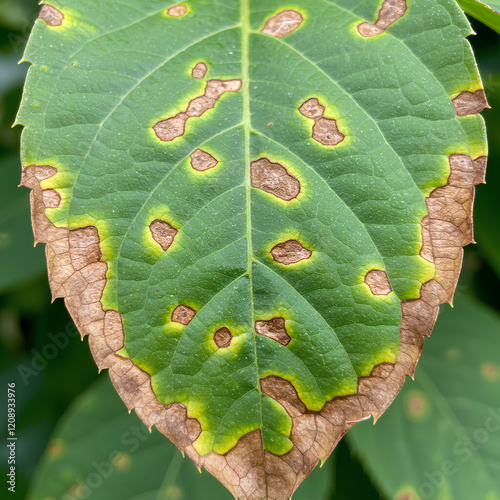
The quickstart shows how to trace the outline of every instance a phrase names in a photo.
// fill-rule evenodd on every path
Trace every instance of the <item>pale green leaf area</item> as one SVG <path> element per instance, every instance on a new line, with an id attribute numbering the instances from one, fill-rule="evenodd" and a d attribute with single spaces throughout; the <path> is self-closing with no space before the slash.
<path id="1" fill-rule="evenodd" d="M 125 329 L 125 355 L 152 377 L 152 387 L 162 404 L 178 401 L 188 407 L 188 416 L 199 419 L 203 432 L 194 445 L 199 454 L 228 452 L 242 435 L 261 428 L 265 449 L 281 455 L 290 449 L 291 420 L 284 408 L 260 391 L 260 378 L 273 374 L 290 381 L 309 410 L 318 410 L 335 396 L 356 393 L 358 376 L 367 376 L 376 364 L 395 361 L 399 343 L 402 300 L 418 298 L 421 284 L 434 277 L 434 266 L 418 255 L 422 244 L 420 222 L 426 213 L 425 199 L 434 187 L 444 185 L 449 174 L 447 156 L 454 153 L 477 157 L 486 153 L 483 122 L 479 115 L 457 118 L 451 99 L 462 91 L 474 92 L 481 87 L 467 37 L 471 29 L 454 0 L 408 0 L 408 12 L 382 35 L 364 39 L 355 26 L 364 21 L 373 22 L 380 7 L 379 0 L 295 1 L 292 5 L 281 0 L 191 0 L 185 17 L 167 16 L 168 1 L 52 1 L 65 17 L 62 26 L 52 27 L 38 20 L 24 58 L 32 63 L 18 120 L 24 126 L 22 163 L 54 166 L 59 174 L 42 182 L 43 189 L 56 189 L 63 199 L 59 208 L 46 210 L 51 222 L 72 229 L 94 224 L 98 229 L 108 278 L 102 301 L 104 308 L 120 311 Z M 159 141 L 152 126 L 185 110 L 191 99 L 203 95 L 207 82 L 193 78 L 190 72 L 198 61 L 208 64 L 207 79 L 242 79 L 241 90 L 224 94 L 210 111 L 187 122 L 185 134 L 170 142 Z M 263 157 L 282 164 L 301 182 L 301 193 L 288 203 L 250 185 L 249 163 Z M 317 98 L 345 137 L 337 146 L 324 146 L 311 137 L 313 121 L 299 114 L 298 108 L 310 98 Z M 260 33 L 267 19 L 286 8 L 296 9 L 305 19 L 299 29 L 282 39 Z M 297 239 L 313 256 L 290 266 L 275 262 L 269 253 L 275 244 Z M 286 347 L 253 331 L 254 321 L 283 316 L 292 342 Z M 151 237 L 149 226 L 158 217 L 180 231 L 166 253 Z M 370 269 L 385 270 L 394 291 L 385 296 L 373 296 L 363 278 Z M 190 166 L 190 155 L 200 147 L 220 161 L 216 167 L 199 173 Z M 171 321 L 172 311 L 182 303 L 198 312 L 188 327 Z M 225 325 L 234 336 L 230 348 L 216 349 L 213 333 Z"/>
<path id="2" fill-rule="evenodd" d="M 460 6 L 466 13 L 475 18 L 498 33 L 500 33 L 500 4 L 493 2 L 482 2 L 478 0 L 456 0 Z"/>
<path id="3" fill-rule="evenodd" d="M 373 428 L 369 421 L 357 425 L 350 431 L 348 439 L 384 493 L 390 498 L 404 498 L 402 491 L 413 492 L 412 499 L 467 500 L 473 499 L 495 500 L 500 498 L 500 347 L 498 340 L 500 329 L 500 316 L 472 299 L 462 296 L 455 301 L 455 310 L 446 307 L 439 317 L 432 337 L 428 340 L 415 374 L 415 381 L 406 383 L 398 397 Z"/>
<path id="4" fill-rule="evenodd" d="M 33 248 L 33 235 L 30 226 L 29 195 L 27 189 L 11 189 L 19 184 L 20 177 L 19 172 L 19 159 L 15 157 L 8 157 L 0 162 L 0 258 L 4 265 L 0 274 L 0 293 L 8 288 L 42 275 L 46 266 L 43 246 Z"/>
<path id="5" fill-rule="evenodd" d="M 27 500 L 36 500 L 50 498 L 68 500 L 87 497 L 93 500 L 108 500 L 113 497 L 125 500 L 229 500 L 233 497 L 217 480 L 207 473 L 200 474 L 194 465 L 187 459 L 155 429 L 151 433 L 134 414 L 130 416 L 109 380 L 105 378 L 96 383 L 74 402 L 56 428 L 34 478 Z M 326 466 L 322 470 L 318 466 L 304 482 L 294 496 L 294 500 L 324 499 L 332 486 L 332 480 Z"/>

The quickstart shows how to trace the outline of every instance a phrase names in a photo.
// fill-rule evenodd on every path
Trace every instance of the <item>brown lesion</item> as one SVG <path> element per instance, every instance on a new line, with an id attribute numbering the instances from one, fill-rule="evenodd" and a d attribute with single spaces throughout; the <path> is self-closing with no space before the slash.
<path id="1" fill-rule="evenodd" d="M 251 163 L 251 183 L 253 187 L 267 192 L 285 201 L 290 201 L 296 198 L 300 194 L 301 188 L 300 182 L 292 175 L 288 171 L 282 164 L 272 162 L 266 158 L 261 158 Z"/>
<path id="2" fill-rule="evenodd" d="M 276 262 L 286 265 L 294 264 L 306 259 L 310 259 L 312 255 L 312 251 L 306 248 L 297 240 L 289 240 L 273 247 L 270 253 Z"/>
<path id="3" fill-rule="evenodd" d="M 187 14 L 187 7 L 184 5 L 181 4 L 170 7 L 167 11 L 168 15 L 174 17 L 181 17 Z"/>
<path id="4" fill-rule="evenodd" d="M 55 190 L 53 189 L 47 189 L 42 192 L 43 202 L 46 208 L 58 208 L 61 202 L 61 197 L 59 193 Z"/>
<path id="5" fill-rule="evenodd" d="M 167 222 L 159 219 L 155 219 L 150 225 L 149 228 L 152 236 L 155 241 L 161 246 L 164 251 L 167 251 L 173 243 L 178 230 L 172 226 Z"/>
<path id="6" fill-rule="evenodd" d="M 210 169 L 216 167 L 219 162 L 216 158 L 207 152 L 201 149 L 197 149 L 190 155 L 191 161 L 191 167 L 198 171 L 205 171 Z"/>
<path id="7" fill-rule="evenodd" d="M 475 92 L 464 91 L 462 92 L 452 100 L 457 116 L 461 117 L 479 113 L 484 109 L 489 107 L 484 90 L 480 89 Z"/>
<path id="8" fill-rule="evenodd" d="M 369 287 L 372 294 L 375 295 L 387 295 L 391 293 L 392 289 L 386 272 L 382 270 L 373 269 L 365 274 L 364 280 L 365 284 Z"/>
<path id="9" fill-rule="evenodd" d="M 187 326 L 192 321 L 196 314 L 195 310 L 185 305 L 181 304 L 176 307 L 173 312 L 171 317 L 171 321 L 179 323 Z"/>
<path id="10" fill-rule="evenodd" d="M 302 15 L 298 12 L 292 9 L 288 9 L 281 12 L 272 17 L 267 20 L 264 27 L 260 32 L 279 38 L 283 38 L 299 28 L 304 20 Z"/>
<path id="11" fill-rule="evenodd" d="M 371 37 L 379 35 L 385 32 L 387 28 L 402 17 L 407 12 L 407 4 L 406 0 L 385 0 L 380 8 L 376 22 L 373 24 L 366 22 L 361 23 L 357 27 L 359 33 L 364 37 Z"/>
<path id="12" fill-rule="evenodd" d="M 48 4 L 44 4 L 38 17 L 39 18 L 46 22 L 47 25 L 54 27 L 61 26 L 65 16 L 63 13 L 54 7 Z"/>
<path id="13" fill-rule="evenodd" d="M 204 79 L 208 70 L 206 63 L 202 62 L 198 62 L 192 70 L 191 74 L 193 78 L 202 80 L 203 79 Z"/>
<path id="14" fill-rule="evenodd" d="M 233 337 L 230 331 L 227 327 L 222 327 L 216 331 L 213 338 L 216 345 L 220 348 L 228 348 L 231 344 L 232 339 Z"/>
<path id="15" fill-rule="evenodd" d="M 188 119 L 195 117 L 200 117 L 208 110 L 214 108 L 221 96 L 227 92 L 236 92 L 240 90 L 241 86 L 241 79 L 235 79 L 233 80 L 209 80 L 206 85 L 205 91 L 203 95 L 195 98 L 189 102 L 186 111 L 179 113 L 173 117 L 162 120 L 156 123 L 153 128 L 158 138 L 162 141 L 169 142 L 185 134 L 185 129 Z"/>
<path id="16" fill-rule="evenodd" d="M 321 104 L 317 98 L 310 98 L 299 107 L 299 112 L 304 116 L 315 121 L 312 130 L 312 138 L 323 145 L 328 146 L 334 146 L 343 141 L 345 137 L 339 130 L 335 119 L 327 118 L 325 116 L 325 107 Z"/>
<path id="17" fill-rule="evenodd" d="M 257 320 L 255 323 L 255 328 L 256 332 L 260 335 L 265 336 L 279 343 L 284 346 L 286 346 L 290 343 L 291 339 L 286 329 L 285 319 L 282 317 L 276 317 L 269 320 Z"/>

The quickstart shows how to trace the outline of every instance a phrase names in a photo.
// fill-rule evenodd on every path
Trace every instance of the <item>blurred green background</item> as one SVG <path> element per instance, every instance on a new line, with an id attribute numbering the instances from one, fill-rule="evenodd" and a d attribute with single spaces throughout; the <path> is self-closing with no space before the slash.
<path id="1" fill-rule="evenodd" d="M 7 383 L 16 383 L 16 493 L 9 493 L 5 481 L 0 487 L 2 498 L 57 499 L 135 500 L 228 499 L 232 497 L 207 473 L 202 474 L 156 431 L 150 434 L 134 414 L 130 416 L 112 389 L 106 373 L 98 374 L 85 339 L 82 343 L 61 300 L 51 303 L 45 268 L 43 244 L 34 248 L 30 222 L 28 189 L 17 187 L 20 180 L 19 146 L 21 127 L 11 128 L 21 98 L 23 81 L 28 64 L 17 65 L 40 6 L 33 0 L 0 0 L 0 386 L 2 390 L 0 469 L 3 479 L 7 473 Z M 317 468 L 299 489 L 294 499 L 373 500 L 382 499 L 413 500 L 430 498 L 460 500 L 500 500 L 500 233 L 498 229 L 500 188 L 500 36 L 476 22 L 472 22 L 477 35 L 469 39 L 474 48 L 492 110 L 484 110 L 490 145 L 487 185 L 478 186 L 475 209 L 476 245 L 467 248 L 454 309 L 444 305 L 435 332 L 424 349 L 415 382 L 408 381 L 400 396 L 374 428 L 368 421 L 351 430 L 322 468 Z"/>

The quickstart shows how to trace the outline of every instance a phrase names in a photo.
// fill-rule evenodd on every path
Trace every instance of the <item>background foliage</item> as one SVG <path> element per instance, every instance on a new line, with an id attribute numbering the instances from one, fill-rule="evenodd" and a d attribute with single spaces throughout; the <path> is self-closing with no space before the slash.
<path id="1" fill-rule="evenodd" d="M 0 231 L 0 388 L 16 381 L 17 409 L 17 478 L 16 497 L 33 499 L 64 498 L 159 500 L 230 498 L 229 494 L 208 474 L 199 475 L 192 463 L 180 460 L 181 454 L 155 430 L 151 435 L 135 415 L 130 416 L 111 387 L 106 373 L 98 375 L 85 340 L 82 344 L 61 300 L 51 305 L 42 245 L 33 249 L 29 215 L 29 194 L 26 188 L 17 188 L 20 179 L 19 148 L 20 127 L 11 128 L 20 99 L 27 65 L 17 66 L 39 7 L 34 0 L 0 0 Z M 491 144 L 487 185 L 478 187 L 475 214 L 477 246 L 467 248 L 463 272 L 456 294 L 455 309 L 444 306 L 432 338 L 426 344 L 414 382 L 408 381 L 399 397 L 374 428 L 369 421 L 354 427 L 321 469 L 317 468 L 298 490 L 296 500 L 310 498 L 344 500 L 447 498 L 455 500 L 500 499 L 500 350 L 497 337 L 500 332 L 500 243 L 498 197 L 500 190 L 500 93 L 500 36 L 480 23 L 472 22 L 478 36 L 469 38 L 474 47 L 491 109 L 484 112 Z M 0 472 L 4 478 L 7 471 L 7 447 L 0 447 Z M 6 414 L 0 413 L 0 434 L 5 444 Z M 492 425 L 498 415 L 499 429 Z"/>

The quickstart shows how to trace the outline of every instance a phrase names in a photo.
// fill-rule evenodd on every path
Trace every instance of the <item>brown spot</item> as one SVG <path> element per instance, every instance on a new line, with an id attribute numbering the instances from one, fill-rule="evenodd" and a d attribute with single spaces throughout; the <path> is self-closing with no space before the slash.
<path id="1" fill-rule="evenodd" d="M 228 81 L 216 80 L 208 80 L 205 90 L 204 95 L 191 100 L 185 112 L 180 112 L 175 116 L 158 122 L 153 128 L 158 138 L 165 142 L 169 142 L 185 134 L 186 123 L 189 118 L 202 116 L 208 110 L 214 108 L 216 103 L 223 94 L 227 92 L 237 92 L 241 87 L 241 80 L 237 79 Z"/>
<path id="2" fill-rule="evenodd" d="M 315 121 L 312 130 L 312 137 L 318 142 L 326 146 L 335 146 L 344 140 L 345 137 L 337 128 L 336 120 L 324 117 L 325 109 L 319 102 L 317 98 L 310 98 L 299 107 L 299 112 L 304 116 Z"/>
<path id="3" fill-rule="evenodd" d="M 174 310 L 170 319 L 174 322 L 180 323 L 184 325 L 188 325 L 192 320 L 196 314 L 196 311 L 189 307 L 184 305 L 178 305 Z"/>
<path id="4" fill-rule="evenodd" d="M 424 393 L 418 390 L 412 390 L 407 396 L 406 402 L 408 413 L 412 419 L 417 420 L 421 420 L 425 418 L 429 415 L 430 409 L 429 403 Z"/>
<path id="5" fill-rule="evenodd" d="M 373 24 L 366 22 L 361 23 L 357 27 L 359 33 L 364 37 L 373 37 L 382 34 L 391 25 L 405 14 L 407 10 L 407 5 L 406 0 L 385 0 L 382 5 L 379 11 L 377 21 Z"/>
<path id="6" fill-rule="evenodd" d="M 268 122 L 267 124 L 266 122 L 266 127 L 270 127 L 274 125 L 273 124 L 272 122 Z"/>
<path id="7" fill-rule="evenodd" d="M 324 106 L 320 104 L 317 98 L 310 98 L 301 105 L 298 111 L 304 116 L 311 119 L 316 120 L 324 116 L 325 110 Z"/>
<path id="8" fill-rule="evenodd" d="M 214 337 L 214 341 L 219 348 L 226 348 L 230 346 L 231 345 L 232 335 L 230 331 L 227 327 L 222 327 L 215 332 Z"/>
<path id="9" fill-rule="evenodd" d="M 46 208 L 55 208 L 59 207 L 61 200 L 61 196 L 53 189 L 48 189 L 43 191 L 42 195 L 44 204 Z"/>
<path id="10" fill-rule="evenodd" d="M 392 292 L 392 288 L 389 282 L 386 272 L 382 270 L 370 270 L 365 276 L 364 281 L 370 289 L 373 295 L 387 295 Z"/>
<path id="11" fill-rule="evenodd" d="M 278 163 L 274 163 L 266 158 L 261 158 L 251 163 L 251 183 L 253 187 L 260 189 L 286 201 L 290 201 L 298 196 L 300 192 L 300 183 L 295 177 L 290 174 L 284 166 Z"/>
<path id="12" fill-rule="evenodd" d="M 208 70 L 207 65 L 203 62 L 198 62 L 192 71 L 192 77 L 196 79 L 204 79 Z"/>
<path id="13" fill-rule="evenodd" d="M 416 492 L 410 489 L 406 489 L 397 494 L 397 495 L 394 500 L 418 500 L 418 496 Z"/>
<path id="14" fill-rule="evenodd" d="M 70 498 L 83 499 L 85 498 L 87 494 L 86 490 L 83 485 L 84 484 L 74 484 L 74 485 L 70 487 L 67 493 L 67 494 Z"/>
<path id="15" fill-rule="evenodd" d="M 118 470 L 123 470 L 129 468 L 131 464 L 131 457 L 129 453 L 123 452 L 117 452 L 113 457 L 111 461 L 114 467 Z"/>
<path id="16" fill-rule="evenodd" d="M 500 369 L 499 365 L 493 362 L 484 362 L 481 367 L 481 374 L 487 381 L 494 382 L 498 381 L 500 378 Z"/>
<path id="17" fill-rule="evenodd" d="M 269 338 L 278 342 L 284 346 L 286 346 L 290 343 L 291 339 L 286 330 L 285 325 L 285 319 L 282 317 L 277 317 L 267 321 L 260 320 L 255 322 L 255 329 L 258 334 L 265 336 Z"/>
<path id="18" fill-rule="evenodd" d="M 456 111 L 457 116 L 465 116 L 479 113 L 484 109 L 489 107 L 484 90 L 480 89 L 473 93 L 466 91 L 461 92 L 458 96 L 453 99 L 452 102 Z"/>
<path id="19" fill-rule="evenodd" d="M 277 245 L 271 250 L 271 254 L 274 260 L 282 264 L 288 265 L 293 264 L 305 259 L 309 259 L 313 252 L 303 247 L 301 243 L 296 240 L 289 240 L 285 242 Z"/>
<path id="20" fill-rule="evenodd" d="M 321 118 L 316 121 L 313 127 L 313 132 L 312 137 L 317 141 L 324 145 L 334 146 L 338 144 L 343 141 L 344 135 L 340 133 L 337 127 L 336 122 L 334 119 Z"/>
<path id="21" fill-rule="evenodd" d="M 218 160 L 215 159 L 212 155 L 207 152 L 200 149 L 197 149 L 190 155 L 192 168 L 198 171 L 205 171 L 209 169 L 214 168 L 218 164 Z"/>
<path id="22" fill-rule="evenodd" d="M 170 7 L 167 12 L 169 16 L 176 17 L 180 17 L 184 16 L 187 12 L 187 10 L 186 6 L 182 5 L 175 5 L 177 6 Z"/>
<path id="23" fill-rule="evenodd" d="M 156 219 L 149 225 L 150 229 L 153 239 L 161 246 L 164 251 L 167 251 L 172 244 L 174 239 L 178 232 L 179 231 L 166 222 L 162 220 Z"/>
<path id="24" fill-rule="evenodd" d="M 303 18 L 301 14 L 294 10 L 285 10 L 268 19 L 262 31 L 262 33 L 277 37 L 278 38 L 282 38 L 288 35 L 297 29 L 303 23 Z"/>
<path id="25" fill-rule="evenodd" d="M 64 14 L 54 7 L 48 4 L 44 4 L 38 17 L 38 18 L 43 20 L 50 26 L 61 26 L 64 18 Z"/>
<path id="26" fill-rule="evenodd" d="M 50 442 L 47 448 L 47 453 L 52 459 L 56 459 L 60 457 L 63 453 L 65 450 L 65 444 L 62 440 L 58 439 L 54 439 L 54 440 Z"/>

